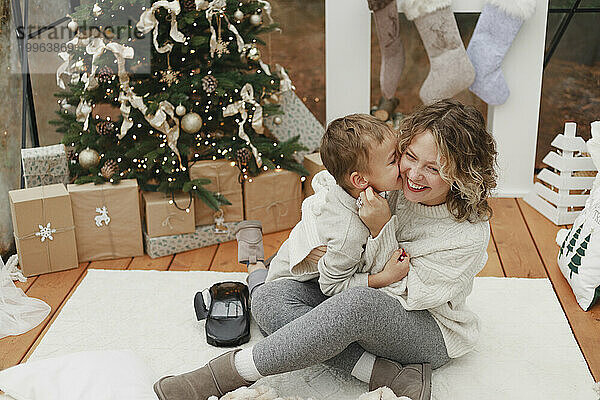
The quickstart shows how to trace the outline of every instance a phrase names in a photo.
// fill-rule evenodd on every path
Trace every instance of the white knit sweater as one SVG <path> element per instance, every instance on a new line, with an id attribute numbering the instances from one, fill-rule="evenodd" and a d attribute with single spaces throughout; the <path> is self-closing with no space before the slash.
<path id="1" fill-rule="evenodd" d="M 312 184 L 315 194 L 305 199 L 302 205 L 302 219 L 292 230 L 287 240 L 283 243 L 274 259 L 270 263 L 267 281 L 283 278 L 292 278 L 300 281 L 304 281 L 318 277 L 322 293 L 331 296 L 353 286 L 368 286 L 368 273 L 370 268 L 365 267 L 364 250 L 370 232 L 359 217 L 355 199 L 336 183 L 332 175 L 325 171 L 320 171 L 313 179 Z M 315 248 L 324 245 L 328 246 L 326 252 L 316 265 L 305 261 L 306 256 Z"/>
<path id="2" fill-rule="evenodd" d="M 365 250 L 365 260 L 366 264 L 381 265 L 388 260 L 391 253 L 399 247 L 404 248 L 410 255 L 410 268 L 407 278 L 407 291 L 397 297 L 406 310 L 428 310 L 439 325 L 444 338 L 448 354 L 453 359 L 470 351 L 476 344 L 479 334 L 479 319 L 466 305 L 466 298 L 471 293 L 475 275 L 483 268 L 487 260 L 487 247 L 490 236 L 489 222 L 457 222 L 450 213 L 445 204 L 431 207 L 407 201 L 401 192 L 395 192 L 390 195 L 388 200 L 393 215 L 377 237 L 369 239 Z"/>

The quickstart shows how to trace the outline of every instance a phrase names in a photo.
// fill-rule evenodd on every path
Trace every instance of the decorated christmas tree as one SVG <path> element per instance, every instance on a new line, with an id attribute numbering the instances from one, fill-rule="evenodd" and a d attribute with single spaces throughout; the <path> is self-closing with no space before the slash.
<path id="1" fill-rule="evenodd" d="M 72 147 L 70 171 L 75 183 L 114 182 L 127 178 L 136 178 L 142 189 L 170 193 L 181 191 L 193 193 L 214 209 L 228 203 L 226 198 L 203 188 L 209 181 L 203 178 L 190 180 L 188 170 L 196 160 L 226 159 L 239 166 L 241 179 L 247 179 L 265 170 L 282 168 L 305 174 L 305 169 L 293 158 L 294 152 L 304 150 L 297 137 L 280 142 L 263 127 L 263 117 L 281 114 L 278 94 L 293 87 L 284 68 L 263 63 L 259 46 L 264 43 L 260 36 L 279 28 L 272 18 L 269 2 L 260 0 L 185 0 L 179 1 L 99 0 L 95 2 L 81 2 L 68 26 L 75 36 L 67 43 L 69 51 L 59 54 L 64 62 L 57 72 L 57 82 L 63 91 L 56 94 L 61 105 L 60 119 L 54 122 L 64 134 L 63 144 Z"/>

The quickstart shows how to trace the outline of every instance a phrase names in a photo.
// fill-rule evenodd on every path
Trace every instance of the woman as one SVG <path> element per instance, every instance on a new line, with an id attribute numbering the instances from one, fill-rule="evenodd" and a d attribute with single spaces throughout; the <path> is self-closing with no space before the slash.
<path id="1" fill-rule="evenodd" d="M 305 282 L 284 278 L 256 284 L 255 277 L 265 273 L 263 263 L 249 265 L 253 315 L 261 330 L 268 336 L 252 347 L 223 354 L 199 369 L 179 376 L 162 378 L 154 385 L 160 400 L 205 399 L 212 395 L 220 395 L 269 375 L 300 369 L 321 362 L 346 371 L 369 384 L 370 390 L 387 385 L 399 396 L 410 396 L 413 400 L 430 398 L 431 371 L 468 352 L 475 346 L 479 331 L 477 316 L 467 308 L 465 301 L 472 289 L 474 277 L 486 264 L 491 210 L 486 200 L 495 184 L 495 141 L 485 129 L 484 119 L 476 109 L 451 100 L 443 100 L 418 111 L 404 120 L 400 136 L 402 190 L 391 194 L 387 201 L 369 189 L 361 194 L 362 204 L 359 215 L 372 234 L 365 247 L 365 259 L 376 264 L 396 261 L 390 258 L 398 248 L 404 248 L 411 256 L 406 291 L 396 299 L 380 290 L 367 287 L 354 287 L 332 297 L 323 295 L 316 280 Z M 243 251 L 261 253 L 262 246 L 256 246 L 259 228 L 250 226 L 237 236 Z M 318 253 L 308 257 L 318 258 Z"/>

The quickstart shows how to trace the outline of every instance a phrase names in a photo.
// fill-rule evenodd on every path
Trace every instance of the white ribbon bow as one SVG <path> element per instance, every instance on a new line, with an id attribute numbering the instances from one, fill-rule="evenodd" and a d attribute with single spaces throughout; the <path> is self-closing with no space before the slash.
<path id="1" fill-rule="evenodd" d="M 86 47 L 86 52 L 92 56 L 92 67 L 90 73 L 90 79 L 86 86 L 86 90 L 92 83 L 92 78 L 95 82 L 95 73 L 98 67 L 96 64 L 97 59 L 107 50 L 111 51 L 117 61 L 119 79 L 122 84 L 129 81 L 129 77 L 125 67 L 125 59 L 132 59 L 134 55 L 134 48 L 117 43 L 111 42 L 106 45 L 102 38 L 96 38 L 90 41 Z"/>
<path id="2" fill-rule="evenodd" d="M 171 15 L 171 22 L 170 37 L 177 42 L 181 43 L 185 41 L 186 36 L 178 30 L 176 16 L 180 13 L 181 8 L 178 0 L 169 1 L 165 0 L 154 2 L 151 7 L 143 12 L 136 26 L 139 31 L 145 34 L 153 30 L 153 40 L 154 46 L 159 53 L 166 53 L 171 51 L 173 44 L 168 43 L 161 47 L 158 44 L 157 38 L 158 36 L 158 20 L 155 18 L 154 13 L 158 8 L 165 8 Z"/>
<path id="3" fill-rule="evenodd" d="M 71 83 L 77 83 L 79 80 L 79 76 L 77 73 L 77 79 L 73 79 L 74 75 L 72 71 L 73 66 L 71 64 L 72 58 L 72 54 L 65 52 L 59 52 L 58 55 L 64 62 L 58 67 L 56 75 L 57 84 L 61 89 L 65 90 L 66 86 L 62 78 L 63 74 L 70 78 Z M 88 39 L 85 42 L 76 36 L 65 44 L 67 47 L 72 46 L 77 46 L 80 42 L 83 44 L 87 44 Z"/>
<path id="4" fill-rule="evenodd" d="M 269 22 L 269 24 L 273 24 L 275 22 L 274 21 L 271 14 L 272 12 L 272 8 L 269 2 L 265 0 L 258 0 L 258 1 L 268 18 Z M 275 30 L 280 31 L 279 27 Z"/>
<path id="5" fill-rule="evenodd" d="M 213 16 L 218 15 L 222 13 L 226 6 L 226 0 L 214 0 L 209 3 L 208 7 L 205 12 L 206 18 L 209 23 L 211 33 L 210 44 L 210 52 L 211 58 L 214 58 L 214 54 L 216 50 L 217 42 L 217 35 L 212 23 Z M 224 12 L 223 17 L 227 23 L 227 27 L 235 36 L 238 48 L 238 52 L 241 53 L 244 46 L 244 42 L 242 38 L 236 28 L 230 22 Z"/>
<path id="6" fill-rule="evenodd" d="M 280 78 L 280 92 L 290 91 L 291 90 L 295 89 L 290 78 L 285 70 L 281 65 L 277 64 L 276 63 L 275 71 L 276 75 Z"/>
<path id="7" fill-rule="evenodd" d="M 254 105 L 255 109 L 252 120 L 252 128 L 258 133 L 263 133 L 264 129 L 263 124 L 262 107 L 254 98 L 253 88 L 250 83 L 246 83 L 242 88 L 240 94 L 242 99 L 230 104 L 229 104 L 223 112 L 223 116 L 226 117 L 232 116 L 239 113 L 242 119 L 238 124 L 238 136 L 246 142 L 246 143 L 251 149 L 255 157 L 256 162 L 259 169 L 262 165 L 262 161 L 255 146 L 251 142 L 249 137 L 245 132 L 243 127 L 248 118 L 248 113 L 246 109 L 246 103 Z"/>
<path id="8" fill-rule="evenodd" d="M 80 98 L 80 102 L 77 107 L 76 110 L 76 120 L 79 122 L 84 122 L 83 130 L 87 130 L 89 125 L 89 116 L 92 110 L 91 106 L 87 101 L 82 98 Z"/>
<path id="9" fill-rule="evenodd" d="M 174 117 L 175 113 L 175 107 L 169 102 L 165 100 L 159 103 L 159 108 L 153 116 L 146 116 L 147 121 L 155 128 L 166 135 L 167 139 L 167 143 L 171 150 L 177 155 L 181 167 L 181 157 L 177 145 L 180 132 L 179 127 L 179 119 Z M 174 122 L 174 126 L 170 126 L 169 119 Z"/>

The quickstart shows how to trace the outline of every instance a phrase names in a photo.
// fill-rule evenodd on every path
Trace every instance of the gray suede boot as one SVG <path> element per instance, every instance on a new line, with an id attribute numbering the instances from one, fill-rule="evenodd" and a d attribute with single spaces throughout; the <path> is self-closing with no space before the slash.
<path id="1" fill-rule="evenodd" d="M 408 364 L 403 366 L 400 364 L 384 358 L 377 357 L 373 369 L 369 385 L 369 390 L 371 391 L 384 386 L 388 387 L 398 396 L 406 396 L 414 400 L 429 400 L 431 397 L 431 364 Z"/>
<path id="2" fill-rule="evenodd" d="M 168 376 L 162 378 L 154 384 L 154 390 L 160 400 L 206 400 L 211 396 L 215 396 L 219 397 L 242 386 L 248 386 L 253 383 L 244 380 L 238 373 L 235 367 L 234 356 L 239 349 L 236 349 L 225 353 L 208 362 L 205 366 L 194 371 L 175 376 Z"/>
<path id="3" fill-rule="evenodd" d="M 260 221 L 252 220 L 247 220 L 238 224 L 235 233 L 238 244 L 238 262 L 248 264 L 254 264 L 258 261 L 264 261 L 264 253 L 262 231 L 262 225 Z"/>

